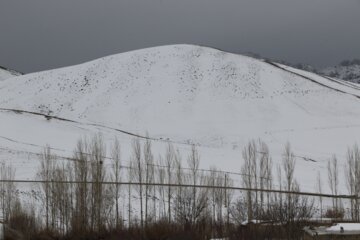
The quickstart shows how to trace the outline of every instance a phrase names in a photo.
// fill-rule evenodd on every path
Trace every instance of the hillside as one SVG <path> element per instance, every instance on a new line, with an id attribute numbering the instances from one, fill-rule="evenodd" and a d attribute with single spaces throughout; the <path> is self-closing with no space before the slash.
<path id="1" fill-rule="evenodd" d="M 5 68 L 0 66 L 0 81 L 13 77 L 17 76 L 22 75 L 21 73 Z"/>
<path id="2" fill-rule="evenodd" d="M 336 66 L 330 67 L 328 67 L 322 70 L 321 73 L 327 76 L 328 76 L 348 81 L 356 83 L 360 83 L 360 60 L 355 60 L 351 61 L 344 61 L 340 64 Z"/>
<path id="3" fill-rule="evenodd" d="M 204 47 L 188 45 L 173 45 L 135 51 L 109 56 L 79 65 L 20 76 L 2 81 L 0 85 L 0 147 L 0 159 L 12 161 L 19 166 L 18 175 L 29 178 L 33 175 L 37 156 L 32 154 L 39 152 L 45 144 L 50 144 L 56 153 L 63 156 L 70 156 L 75 142 L 79 137 L 101 131 L 107 142 L 118 136 L 123 147 L 124 160 L 128 160 L 130 143 L 134 135 L 145 136 L 147 131 L 154 141 L 155 153 L 163 152 L 167 140 L 171 141 L 181 150 L 185 162 L 191 142 L 197 144 L 202 158 L 202 167 L 207 168 L 211 165 L 216 165 L 224 170 L 239 171 L 242 163 L 241 150 L 250 139 L 262 138 L 269 145 L 275 164 L 280 163 L 282 150 L 285 143 L 289 140 L 297 157 L 296 179 L 301 179 L 301 187 L 312 190 L 317 171 L 326 171 L 326 161 L 333 154 L 337 154 L 343 163 L 347 147 L 360 140 L 360 85 L 335 80 L 281 65 Z"/>

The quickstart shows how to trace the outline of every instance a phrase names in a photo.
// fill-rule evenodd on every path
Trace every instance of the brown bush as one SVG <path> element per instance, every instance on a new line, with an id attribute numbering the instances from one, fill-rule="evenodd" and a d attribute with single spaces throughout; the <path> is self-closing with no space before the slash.
<path id="1" fill-rule="evenodd" d="M 326 218 L 343 219 L 345 214 L 345 213 L 344 209 L 340 209 L 330 208 L 331 209 L 327 209 L 324 215 L 325 219 Z"/>

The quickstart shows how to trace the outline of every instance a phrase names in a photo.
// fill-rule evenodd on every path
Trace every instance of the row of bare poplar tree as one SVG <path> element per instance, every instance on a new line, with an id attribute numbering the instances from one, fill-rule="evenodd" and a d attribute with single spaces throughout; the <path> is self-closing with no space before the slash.
<path id="1" fill-rule="evenodd" d="M 347 190 L 349 195 L 353 196 L 350 200 L 350 205 L 349 218 L 354 221 L 360 221 L 360 204 L 359 200 L 360 194 L 360 152 L 359 148 L 357 144 L 354 145 L 347 150 L 346 159 L 344 162 L 344 179 Z M 340 180 L 339 171 L 340 171 L 338 159 L 334 154 L 327 164 L 327 179 L 328 185 L 332 195 L 340 195 L 339 186 Z M 343 218 L 345 214 L 343 202 L 342 203 L 341 198 L 332 198 L 332 209 L 328 209 L 328 216 L 336 218 Z M 316 185 L 316 190 L 319 194 L 323 192 L 323 185 L 320 172 L 318 172 L 317 180 Z M 322 197 L 319 197 L 319 201 L 321 210 L 322 213 L 323 205 L 323 201 Z M 341 194 L 344 194 L 344 191 L 341 191 Z"/>
<path id="2" fill-rule="evenodd" d="M 241 171 L 238 175 L 241 179 L 233 179 L 229 173 L 222 172 L 213 167 L 208 170 L 200 169 L 200 156 L 195 145 L 193 145 L 184 165 L 180 153 L 171 143 L 167 144 L 164 155 L 160 155 L 155 160 L 150 139 L 134 139 L 129 164 L 125 164 L 121 156 L 121 146 L 116 138 L 111 147 L 111 156 L 107 157 L 107 148 L 100 134 L 90 139 L 82 139 L 78 141 L 72 158 L 65 160 L 52 154 L 50 147 L 46 147 L 41 155 L 41 160 L 37 175 L 40 191 L 34 195 L 41 204 L 41 208 L 32 206 L 28 215 L 37 216 L 34 227 L 45 229 L 64 236 L 70 233 L 79 235 L 90 232 L 101 232 L 119 228 L 138 228 L 141 232 L 153 224 L 160 222 L 174 225 L 187 230 L 206 232 L 207 237 L 212 236 L 217 237 L 230 236 L 231 229 L 236 229 L 240 225 L 251 222 L 266 221 L 284 225 L 283 234 L 289 239 L 297 239 L 302 226 L 298 223 L 308 220 L 315 213 L 314 201 L 295 193 L 300 191 L 299 185 L 294 177 L 296 159 L 289 144 L 285 145 L 281 164 L 276 166 L 277 181 L 274 181 L 273 164 L 267 145 L 260 140 L 249 142 L 243 150 Z M 5 221 L 10 222 L 22 209 L 16 185 L 10 181 L 2 181 L 2 206 Z M 360 156 L 358 146 L 348 150 L 346 174 L 350 194 L 358 196 L 360 189 Z M 328 163 L 328 180 L 331 191 L 334 195 L 338 194 L 339 177 L 337 160 L 334 156 Z M 14 178 L 14 168 L 2 165 L 0 178 L 10 180 Z M 352 215 L 353 219 L 359 219 L 359 204 L 356 197 L 351 203 Z M 241 181 L 243 187 L 250 189 L 245 191 L 234 191 L 233 187 L 236 180 Z M 342 207 L 335 198 L 333 207 L 337 212 Z M 319 174 L 317 190 L 321 194 L 321 179 Z M 293 193 L 284 194 L 272 190 L 282 190 Z M 321 209 L 323 199 L 320 197 Z"/>
<path id="3" fill-rule="evenodd" d="M 121 148 L 117 139 L 111 144 L 111 157 L 106 157 L 106 147 L 101 136 L 97 135 L 90 139 L 83 139 L 78 141 L 74 153 L 73 158 L 68 161 L 63 161 L 51 153 L 50 147 L 46 148 L 41 156 L 40 167 L 37 174 L 41 189 L 39 197 L 43 206 L 41 214 L 46 229 L 58 231 L 63 235 L 69 233 L 101 232 L 112 228 L 137 227 L 145 230 L 149 224 L 161 221 L 171 224 L 177 223 L 190 229 L 205 219 L 211 219 L 211 221 L 223 221 L 224 206 L 230 205 L 232 191 L 225 188 L 232 185 L 232 181 L 225 173 L 218 171 L 214 168 L 207 171 L 200 170 L 200 157 L 197 148 L 193 145 L 186 161 L 187 165 L 183 166 L 180 152 L 174 148 L 172 144 L 167 144 L 164 155 L 161 155 L 155 160 L 152 150 L 151 140 L 133 139 L 129 164 L 125 165 L 121 158 Z M 229 222 L 230 212 L 227 210 L 227 218 Z M 215 218 L 208 218 L 211 214 Z"/>

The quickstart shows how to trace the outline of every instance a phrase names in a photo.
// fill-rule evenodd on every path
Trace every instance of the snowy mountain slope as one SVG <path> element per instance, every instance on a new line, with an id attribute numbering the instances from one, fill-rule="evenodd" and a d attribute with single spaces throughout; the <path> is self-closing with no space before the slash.
<path id="1" fill-rule="evenodd" d="M 8 69 L 0 66 L 0 81 L 13 77 L 21 75 L 21 73 L 11 70 Z"/>
<path id="2" fill-rule="evenodd" d="M 311 81 L 323 86 L 334 90 L 342 93 L 350 95 L 355 97 L 360 98 L 359 92 L 360 88 L 360 84 L 344 81 L 337 79 L 324 76 L 321 76 L 314 73 L 282 65 L 274 63 L 271 63 L 275 66 L 279 67 L 279 68 L 294 74 L 305 78 Z"/>
<path id="3" fill-rule="evenodd" d="M 286 142 L 290 141 L 298 158 L 296 175 L 304 189 L 312 190 L 317 171 L 326 169 L 326 161 L 333 154 L 337 154 L 343 163 L 347 147 L 360 140 L 360 94 L 359 85 L 352 85 L 281 65 L 270 63 L 239 55 L 227 53 L 210 48 L 187 45 L 173 45 L 128 52 L 103 58 L 80 65 L 21 76 L 0 82 L 0 159 L 6 159 L 13 162 L 20 167 L 21 176 L 31 178 L 37 153 L 47 144 L 51 145 L 56 153 L 63 156 L 71 156 L 73 147 L 78 137 L 101 131 L 108 142 L 118 135 L 123 147 L 124 159 L 128 159 L 131 139 L 137 134 L 144 136 L 147 130 L 154 141 L 155 153 L 164 152 L 165 140 L 170 140 L 180 149 L 185 160 L 191 143 L 198 144 L 202 160 L 202 167 L 207 168 L 211 165 L 216 165 L 224 170 L 239 171 L 242 163 L 241 150 L 250 139 L 261 138 L 269 145 L 275 164 L 281 161 L 282 148 Z"/>
<path id="4" fill-rule="evenodd" d="M 326 68 L 321 70 L 321 73 L 327 76 L 333 77 L 334 78 L 341 79 L 352 82 L 356 83 L 360 83 L 360 60 L 356 59 L 358 60 L 349 61 L 345 61 L 341 64 L 336 66 Z"/>

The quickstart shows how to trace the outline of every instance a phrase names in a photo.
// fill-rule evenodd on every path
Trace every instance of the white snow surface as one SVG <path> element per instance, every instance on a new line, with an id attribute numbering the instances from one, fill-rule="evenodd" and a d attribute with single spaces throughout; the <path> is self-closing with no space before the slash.
<path id="1" fill-rule="evenodd" d="M 333 232 L 340 232 L 340 228 L 343 227 L 344 231 L 360 231 L 360 223 L 337 223 L 337 224 L 326 229 L 326 231 Z"/>
<path id="2" fill-rule="evenodd" d="M 0 81 L 11 78 L 15 76 L 16 76 L 20 75 L 14 71 L 4 69 L 0 67 Z"/>
<path id="3" fill-rule="evenodd" d="M 0 121 L 0 160 L 10 161 L 17 166 L 17 178 L 32 178 L 38 162 L 36 154 L 48 143 L 57 154 L 63 156 L 71 156 L 73 148 L 79 137 L 92 134 L 100 131 L 108 143 L 117 135 L 122 145 L 123 160 L 128 160 L 133 136 L 116 130 L 142 135 L 148 132 L 154 143 L 155 156 L 165 151 L 165 140 L 171 140 L 182 153 L 185 165 L 191 142 L 198 145 L 201 157 L 201 167 L 205 168 L 214 165 L 223 170 L 239 172 L 242 164 L 241 150 L 249 140 L 260 138 L 269 145 L 274 164 L 280 163 L 282 150 L 287 141 L 291 143 L 297 159 L 295 176 L 303 190 L 314 191 L 315 180 L 318 171 L 322 172 L 323 182 L 326 183 L 326 162 L 334 153 L 338 156 L 341 168 L 345 160 L 347 148 L 360 140 L 360 85 L 349 84 L 280 65 L 281 69 L 260 60 L 204 47 L 189 45 L 171 45 L 140 50 L 109 56 L 79 65 L 20 76 L 0 82 Z M 13 109 L 45 114 L 74 121 L 72 122 L 54 119 L 48 120 L 41 116 L 4 110 Z M 340 192 L 347 193 L 344 186 Z M 324 191 L 328 191 L 324 185 Z"/>
<path id="4" fill-rule="evenodd" d="M 352 64 L 354 65 L 344 66 L 339 65 L 341 66 L 328 67 L 324 69 L 321 70 L 321 73 L 328 76 L 336 76 L 336 78 L 343 79 L 351 82 L 360 83 L 360 65 L 358 64 Z"/>

